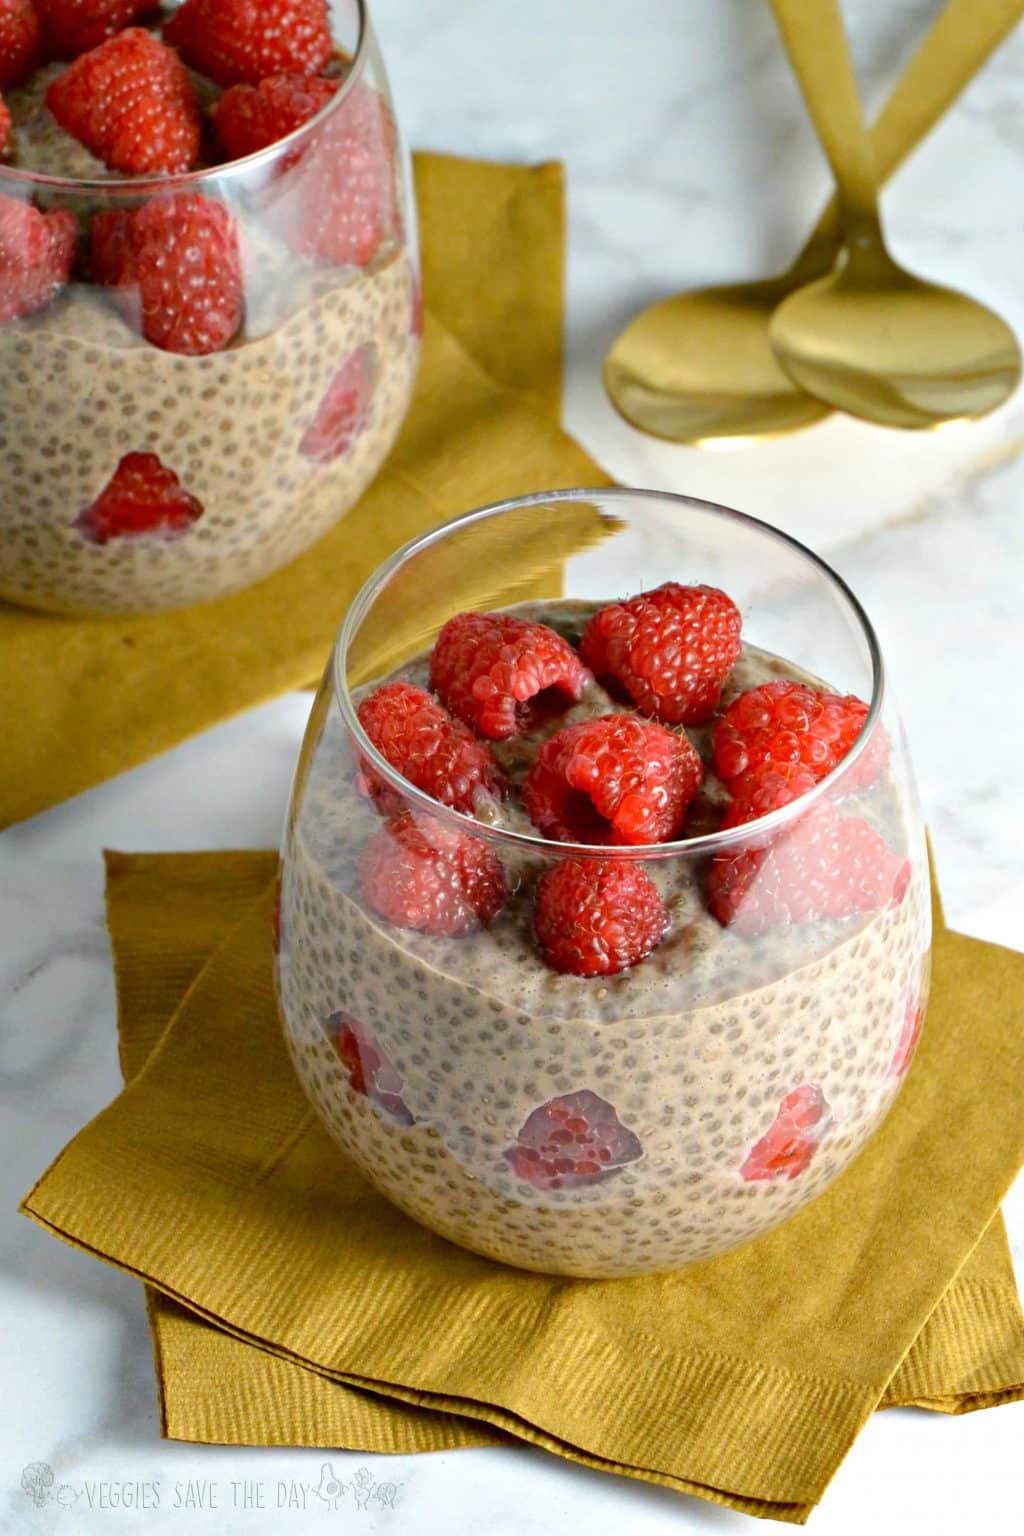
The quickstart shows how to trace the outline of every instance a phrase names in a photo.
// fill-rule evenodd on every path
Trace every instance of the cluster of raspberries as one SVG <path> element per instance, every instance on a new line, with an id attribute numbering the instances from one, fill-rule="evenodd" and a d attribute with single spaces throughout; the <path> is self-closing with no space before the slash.
<path id="1" fill-rule="evenodd" d="M 716 772 L 731 792 L 720 826 L 730 828 L 759 819 L 804 794 L 842 762 L 863 728 L 868 711 L 861 701 L 781 680 L 747 691 L 720 713 L 721 693 L 740 653 L 741 614 L 726 594 L 708 587 L 668 584 L 605 608 L 591 617 L 577 649 L 551 627 L 509 613 L 461 613 L 442 627 L 430 658 L 430 692 L 402 679 L 384 684 L 359 705 L 359 722 L 377 750 L 408 782 L 441 805 L 471 817 L 513 792 L 490 744 L 535 734 L 540 743 L 520 791 L 521 805 L 545 839 L 589 847 L 646 848 L 681 838 L 706 769 L 685 728 L 713 724 L 708 751 Z M 711 859 L 706 884 L 709 909 L 722 924 L 751 935 L 781 924 L 867 912 L 903 898 L 910 871 L 865 820 L 840 814 L 831 802 L 818 802 L 778 839 L 719 852 Z M 490 843 L 453 823 L 414 811 L 369 763 L 362 764 L 359 784 L 384 819 L 358 858 L 361 894 L 369 907 L 392 924 L 440 936 L 461 937 L 493 922 L 512 895 L 505 869 Z M 553 860 L 533 885 L 533 925 L 540 956 L 553 970 L 585 977 L 614 975 L 640 962 L 663 940 L 670 926 L 670 912 L 653 878 L 635 858 L 594 854 Z M 849 774 L 860 788 L 883 769 L 886 753 L 872 742 Z M 599 683 L 620 707 L 596 718 L 573 710 Z"/>

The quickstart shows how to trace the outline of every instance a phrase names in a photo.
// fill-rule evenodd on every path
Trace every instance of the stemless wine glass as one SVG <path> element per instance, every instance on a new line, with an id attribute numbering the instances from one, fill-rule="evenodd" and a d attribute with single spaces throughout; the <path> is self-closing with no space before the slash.
<path id="1" fill-rule="evenodd" d="M 349 611 L 309 720 L 283 845 L 277 947 L 278 996 L 289 1050 L 304 1088 L 340 1147 L 384 1195 L 427 1227 L 474 1251 L 527 1269 L 595 1277 L 658 1272 L 719 1253 L 774 1226 L 832 1184 L 884 1119 L 911 1063 L 926 999 L 931 945 L 927 856 L 910 765 L 871 623 L 850 591 L 820 559 L 789 537 L 743 514 L 685 497 L 631 490 L 582 490 L 533 496 L 476 511 L 405 546 L 367 582 Z M 554 627 L 573 644 L 596 608 L 667 581 L 723 588 L 743 611 L 743 648 L 718 707 L 766 681 L 811 679 L 870 705 L 848 756 L 801 797 L 748 824 L 730 825 L 728 792 L 712 771 L 713 724 L 687 732 L 705 760 L 706 781 L 678 841 L 636 847 L 547 841 L 525 816 L 515 788 L 541 741 L 566 724 L 628 707 L 594 681 L 575 706 L 547 698 L 512 742 L 491 743 L 514 787 L 505 802 L 482 794 L 471 817 L 438 803 L 397 773 L 361 728 L 356 706 L 392 675 L 426 687 L 429 650 L 442 623 L 459 611 L 509 609 Z M 544 961 L 551 934 L 535 926 L 538 896 L 557 871 L 573 892 L 595 882 L 612 925 L 660 899 L 664 931 L 643 959 L 617 974 L 561 974 Z M 586 950 L 592 918 L 583 901 L 562 914 L 570 940 Z M 434 901 L 462 894 L 466 909 L 433 933 Z"/>
<path id="2" fill-rule="evenodd" d="M 418 358 L 421 312 L 412 182 L 381 59 L 362 0 L 331 0 L 337 91 L 308 123 L 259 153 L 185 174 L 145 179 L 116 177 L 51 123 L 43 132 L 42 89 L 63 66 L 51 64 L 29 85 L 10 94 L 20 158 L 0 167 L 0 240 L 52 239 L 66 284 L 55 281 L 47 302 L 12 303 L 0 317 L 0 598 L 57 611 L 115 613 L 171 608 L 213 598 L 255 582 L 305 551 L 347 511 L 378 472 L 407 410 Z M 122 254 L 129 221 L 133 240 L 144 244 L 151 274 L 174 248 L 182 287 L 196 268 L 213 271 L 221 292 L 211 325 L 176 326 Z M 19 116 L 30 117 L 35 100 L 34 130 L 17 131 Z M 48 215 L 49 236 L 41 237 L 34 209 Z"/>

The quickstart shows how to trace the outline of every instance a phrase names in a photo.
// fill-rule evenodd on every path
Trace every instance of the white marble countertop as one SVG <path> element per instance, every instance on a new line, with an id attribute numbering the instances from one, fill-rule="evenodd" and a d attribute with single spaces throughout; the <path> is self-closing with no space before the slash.
<path id="1" fill-rule="evenodd" d="M 377 0 L 376 15 L 404 123 L 415 145 L 500 158 L 568 162 L 571 218 L 566 423 L 605 468 L 623 481 L 689 492 L 751 510 L 813 544 L 852 583 L 877 624 L 908 725 L 951 927 L 1024 950 L 1024 717 L 1015 665 L 1024 648 L 1024 396 L 982 423 L 914 438 L 835 417 L 811 432 L 753 449 L 718 454 L 654 444 L 620 423 L 603 397 L 598 370 L 606 345 L 631 310 L 672 288 L 757 275 L 783 265 L 816 212 L 827 178 L 766 15 L 756 0 L 519 0 Z M 275 845 L 309 700 L 294 694 L 230 723 L 144 767 L 0 836 L 0 1528 L 5 1531 L 287 1531 L 330 1514 L 315 1498 L 304 1517 L 288 1504 L 294 1487 L 316 1485 L 325 1459 L 344 1477 L 361 1464 L 401 1485 L 393 1510 L 336 1513 L 348 1530 L 545 1535 L 584 1528 L 594 1536 L 746 1528 L 746 1517 L 512 1449 L 390 1460 L 296 1451 L 240 1451 L 160 1442 L 147 1328 L 139 1285 L 53 1242 L 12 1211 L 46 1161 L 118 1090 L 112 982 L 103 918 L 101 852 Z M 895 252 L 920 271 L 975 292 L 1024 330 L 1019 190 L 1024 169 L 1024 32 L 1004 48 L 893 185 L 884 202 Z M 857 1443 L 812 1524 L 824 1536 L 872 1528 L 884 1536 L 1015 1528 L 1021 1509 L 1023 1404 L 954 1420 L 900 1410 L 875 1417 Z M 939 0 L 846 0 L 866 95 L 875 104 Z M 77 1497 L 36 1510 L 19 1489 L 23 1466 L 44 1461 Z M 1019 1183 L 1006 1208 L 1020 1274 L 1024 1274 L 1024 1194 Z M 137 1484 L 160 1484 L 159 1512 L 112 1506 Z M 261 1486 L 263 1509 L 236 1506 L 233 1483 Z"/>

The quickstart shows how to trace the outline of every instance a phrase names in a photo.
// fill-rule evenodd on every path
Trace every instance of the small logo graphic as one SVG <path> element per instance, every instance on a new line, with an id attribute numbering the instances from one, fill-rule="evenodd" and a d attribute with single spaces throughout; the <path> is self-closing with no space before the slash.
<path id="1" fill-rule="evenodd" d="M 323 1463 L 319 1484 L 311 1489 L 312 1493 L 335 1510 L 340 1509 L 349 1494 L 358 1510 L 368 1511 L 372 1508 L 395 1508 L 401 1486 L 391 1481 L 378 1483 L 371 1472 L 365 1466 L 358 1468 L 348 1483 L 337 1477 L 331 1464 Z"/>
<path id="2" fill-rule="evenodd" d="M 24 1467 L 21 1476 L 21 1488 L 28 1498 L 40 1509 L 51 1503 L 55 1503 L 66 1508 L 74 1504 L 79 1495 L 77 1490 L 65 1483 L 57 1484 L 52 1466 L 44 1462 L 33 1462 Z"/>

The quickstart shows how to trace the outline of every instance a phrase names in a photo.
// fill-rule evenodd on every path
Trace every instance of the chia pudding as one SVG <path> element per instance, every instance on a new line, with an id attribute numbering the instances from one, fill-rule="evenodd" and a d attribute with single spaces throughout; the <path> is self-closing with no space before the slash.
<path id="1" fill-rule="evenodd" d="M 382 74 L 374 57 L 348 58 L 336 48 L 314 77 L 274 74 L 273 116 L 263 81 L 232 86 L 230 72 L 215 82 L 193 67 L 186 72 L 201 145 L 182 173 L 133 175 L 95 154 L 92 122 L 72 133 L 53 114 L 53 85 L 103 51 L 44 64 L 3 94 L 11 126 L 0 169 L 0 598 L 61 612 L 126 613 L 179 607 L 248 586 L 303 553 L 350 508 L 377 474 L 397 435 L 411 396 L 419 351 L 419 291 L 405 173 Z M 137 34 L 182 68 L 157 25 L 120 32 L 104 44 L 130 47 Z M 220 109 L 241 91 L 245 134 L 221 132 Z M 265 114 L 253 138 L 253 101 Z M 191 0 L 211 10 L 234 0 Z M 34 276 L 29 257 L 53 269 Z"/>
<path id="2" fill-rule="evenodd" d="M 529 1269 L 590 1277 L 637 1275 L 711 1257 L 778 1224 L 830 1184 L 858 1153 L 888 1112 L 912 1057 L 928 984 L 929 904 L 926 872 L 902 825 L 897 790 L 883 751 L 875 750 L 872 768 L 840 780 L 834 809 L 894 875 L 879 896 L 846 915 L 825 901 L 826 916 L 800 911 L 798 899 L 765 923 L 729 922 L 711 897 L 721 856 L 688 856 L 685 840 L 717 829 L 739 792 L 714 771 L 723 714 L 750 691 L 789 680 L 819 691 L 822 685 L 785 659 L 739 643 L 710 720 L 668 729 L 697 749 L 704 775 L 670 851 L 647 845 L 630 867 L 648 877 L 663 917 L 640 959 L 608 974 L 560 974 L 539 942 L 541 889 L 553 868 L 567 868 L 555 841 L 529 846 L 502 833 L 538 833 L 523 807 L 537 801 L 526 788 L 565 731 L 619 718 L 647 721 L 611 679 L 583 676 L 575 700 L 541 713 L 520 733 L 488 743 L 506 792 L 477 794 L 472 814 L 503 870 L 501 908 L 449 935 L 421 931 L 394 920 L 388 889 L 375 895 L 366 880 L 366 853 L 398 806 L 374 787 L 333 698 L 324 693 L 318 726 L 304 756 L 283 855 L 277 935 L 278 990 L 287 1043 L 301 1082 L 333 1137 L 374 1185 L 400 1208 L 444 1237 L 489 1257 Z M 514 609 L 515 616 L 553 629 L 575 649 L 601 605 L 557 601 Z M 427 652 L 400 667 L 390 678 L 428 691 L 440 674 Z M 773 857 L 771 840 L 751 826 L 747 858 Z M 796 839 L 823 806 L 775 836 Z M 613 838 L 602 865 L 622 863 L 622 840 Z M 383 678 L 360 692 L 359 699 L 381 696 Z"/>

